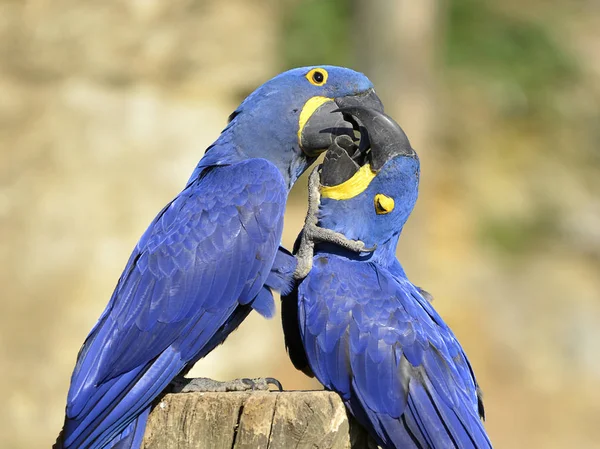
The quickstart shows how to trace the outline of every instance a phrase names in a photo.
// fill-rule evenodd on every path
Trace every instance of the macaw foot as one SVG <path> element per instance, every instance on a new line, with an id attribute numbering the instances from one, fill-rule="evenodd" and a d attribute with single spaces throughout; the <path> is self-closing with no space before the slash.
<path id="1" fill-rule="evenodd" d="M 357 253 L 364 252 L 374 252 L 377 246 L 370 247 L 366 247 L 365 243 L 359 240 L 355 240 L 349 239 L 344 235 L 338 232 L 326 228 L 322 228 L 314 225 L 304 229 L 306 233 L 308 230 L 308 237 L 314 241 L 316 241 L 332 243 L 341 247 Z"/>
<path id="2" fill-rule="evenodd" d="M 207 378 L 193 378 L 177 377 L 171 382 L 172 392 L 176 393 L 199 392 L 218 392 L 241 391 L 268 391 L 270 385 L 276 386 L 279 391 L 283 391 L 282 385 L 278 380 L 269 377 L 265 378 L 257 378 L 253 379 L 245 378 L 226 381 L 218 381 Z"/>
<path id="3" fill-rule="evenodd" d="M 297 266 L 294 275 L 294 279 L 304 279 L 310 271 L 314 254 L 314 246 L 315 242 L 326 242 L 334 244 L 350 251 L 358 253 L 365 252 L 371 252 L 375 251 L 376 247 L 367 247 L 362 241 L 349 239 L 342 234 L 326 228 L 321 228 L 316 225 L 308 224 L 303 229 L 303 234 L 301 238 L 300 248 L 296 254 Z"/>
<path id="4" fill-rule="evenodd" d="M 359 253 L 364 252 L 374 252 L 377 247 L 367 248 L 363 241 L 349 239 L 344 235 L 338 232 L 318 226 L 318 212 L 320 203 L 319 182 L 319 173 L 320 165 L 314 169 L 309 178 L 308 189 L 308 209 L 298 249 L 295 254 L 297 261 L 297 267 L 294 273 L 294 278 L 298 280 L 305 278 L 312 267 L 312 262 L 314 251 L 315 242 L 325 242 L 332 243 L 353 252 Z"/>

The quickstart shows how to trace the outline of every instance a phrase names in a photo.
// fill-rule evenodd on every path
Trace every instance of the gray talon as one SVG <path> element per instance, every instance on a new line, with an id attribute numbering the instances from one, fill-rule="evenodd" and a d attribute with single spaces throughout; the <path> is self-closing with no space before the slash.
<path id="1" fill-rule="evenodd" d="M 268 384 L 276 386 L 279 391 L 281 392 L 283 391 L 283 387 L 281 383 L 277 379 L 270 377 L 268 377 L 264 379 L 267 383 Z"/>
<path id="2" fill-rule="evenodd" d="M 259 378 L 253 379 L 245 378 L 228 381 L 218 381 L 207 378 L 190 378 L 178 377 L 173 380 L 171 384 L 172 388 L 172 392 L 176 393 L 199 392 L 219 392 L 242 391 L 269 391 L 269 383 L 277 386 L 281 390 L 281 383 L 273 378 Z"/>

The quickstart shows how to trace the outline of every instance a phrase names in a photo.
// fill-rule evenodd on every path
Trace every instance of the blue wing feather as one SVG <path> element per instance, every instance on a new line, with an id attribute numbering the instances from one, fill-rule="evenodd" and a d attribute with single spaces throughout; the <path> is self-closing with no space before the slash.
<path id="1" fill-rule="evenodd" d="M 297 263 L 296 258 L 288 251 L 284 248 L 280 247 L 275 258 L 274 262 L 266 282 L 266 285 L 272 289 L 279 291 L 282 296 L 289 294 L 294 285 L 294 273 Z"/>
<path id="2" fill-rule="evenodd" d="M 109 444 L 107 449 L 135 449 L 140 448 L 143 441 L 145 425 L 147 419 L 151 408 L 149 407 L 143 412 L 124 429 L 119 436 L 119 438 L 116 438 L 114 444 Z"/>
<path id="3" fill-rule="evenodd" d="M 266 318 L 272 318 L 275 314 L 276 309 L 272 292 L 269 288 L 265 286 L 261 289 L 259 293 L 254 299 L 251 304 L 252 304 L 253 309 Z"/>
<path id="4" fill-rule="evenodd" d="M 272 308 L 261 293 L 275 259 L 281 236 L 287 188 L 277 167 L 260 158 L 240 163 L 209 169 L 160 212 L 138 243 L 108 305 L 80 351 L 69 391 L 64 436 L 64 447 L 100 447 L 127 427 L 177 375 L 223 340 L 248 315 L 253 300 L 258 296 L 257 308 L 264 313 L 272 313 Z"/>
<path id="5" fill-rule="evenodd" d="M 339 392 L 358 420 L 370 430 L 384 448 L 413 447 L 448 448 L 485 448 L 492 447 L 479 416 L 477 383 L 462 349 L 453 334 L 428 302 L 406 278 L 374 264 L 350 260 L 339 256 L 321 254 L 315 257 L 312 271 L 298 287 L 298 324 L 306 356 L 313 372 L 326 388 Z"/>

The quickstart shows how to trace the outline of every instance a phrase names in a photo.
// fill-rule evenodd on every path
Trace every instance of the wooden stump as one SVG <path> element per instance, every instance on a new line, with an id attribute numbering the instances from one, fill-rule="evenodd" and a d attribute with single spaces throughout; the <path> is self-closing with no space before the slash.
<path id="1" fill-rule="evenodd" d="M 289 448 L 324 449 L 365 449 L 374 446 L 362 428 L 349 417 L 339 395 L 324 391 L 294 391 L 290 392 L 239 392 L 217 393 L 186 393 L 168 394 L 156 405 L 149 418 L 142 449 L 285 449 Z"/>

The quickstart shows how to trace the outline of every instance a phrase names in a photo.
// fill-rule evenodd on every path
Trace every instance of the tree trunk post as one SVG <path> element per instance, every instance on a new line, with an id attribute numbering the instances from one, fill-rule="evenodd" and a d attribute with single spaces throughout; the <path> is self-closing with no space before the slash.
<path id="1" fill-rule="evenodd" d="M 289 392 L 238 392 L 216 393 L 185 393 L 167 394 L 156 405 L 149 416 L 142 449 L 285 449 L 289 448 L 308 449 L 363 449 L 376 447 L 362 428 L 349 417 L 340 397 L 336 393 L 325 391 L 293 391 Z"/>

